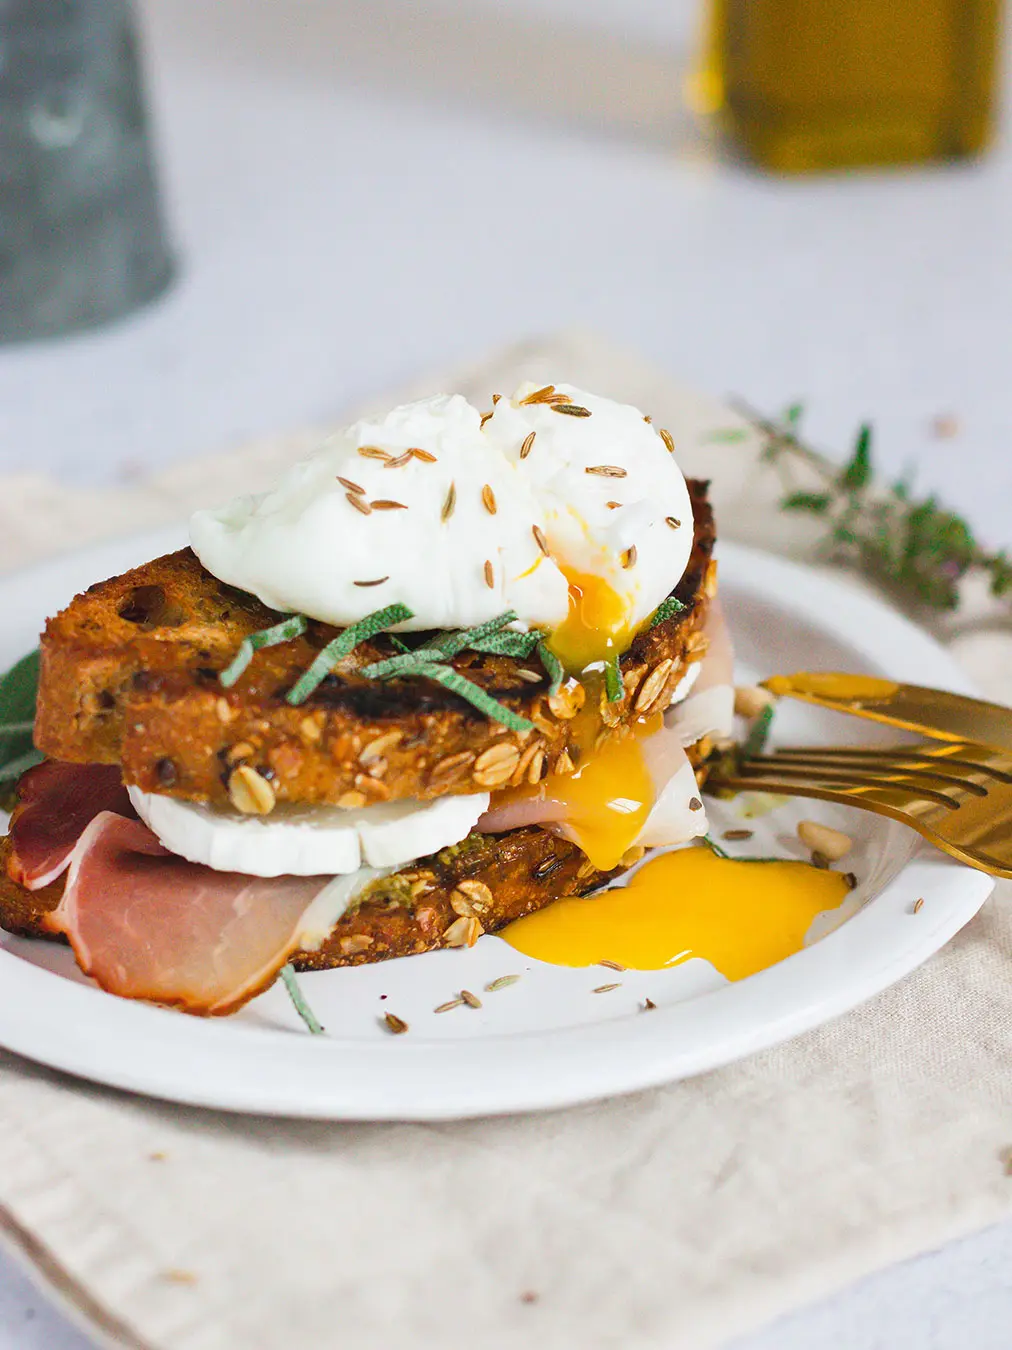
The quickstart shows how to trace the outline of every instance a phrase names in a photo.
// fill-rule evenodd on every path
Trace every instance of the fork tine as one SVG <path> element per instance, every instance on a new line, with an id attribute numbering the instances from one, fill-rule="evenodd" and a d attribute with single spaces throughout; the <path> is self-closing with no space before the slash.
<path id="1" fill-rule="evenodd" d="M 823 766 L 817 763 L 793 764 L 771 758 L 747 761 L 741 767 L 740 777 L 748 783 L 755 777 L 773 777 L 792 782 L 809 782 L 846 789 L 869 788 L 890 788 L 909 793 L 912 798 L 956 809 L 960 803 L 955 793 L 958 787 L 964 786 L 960 780 L 951 780 L 946 785 L 951 790 L 947 793 L 937 786 L 933 786 L 934 776 L 899 773 L 888 767 L 878 771 L 867 767 L 853 768 Z M 987 795 L 979 789 L 973 795 Z"/>
<path id="2" fill-rule="evenodd" d="M 714 776 L 706 782 L 708 790 L 728 788 L 738 791 L 759 791 L 790 796 L 806 796 L 876 811 L 916 827 L 913 813 L 928 807 L 932 809 L 944 803 L 928 800 L 919 790 L 874 781 L 860 782 L 842 779 L 834 782 L 815 775 L 795 778 L 770 772 L 756 775 L 734 774 Z M 944 804 L 954 810 L 957 804 L 947 798 Z"/>
<path id="3" fill-rule="evenodd" d="M 857 762 L 862 760 L 873 761 L 886 758 L 926 765 L 942 765 L 984 775 L 1004 784 L 1012 784 L 1012 757 L 998 754 L 982 746 L 952 743 L 927 747 L 922 743 L 911 746 L 858 747 L 854 746 L 784 746 L 771 753 L 809 758 L 815 756 Z"/>
<path id="4" fill-rule="evenodd" d="M 996 839 L 993 821 L 990 839 L 984 830 L 976 832 L 976 839 L 965 845 L 942 836 L 933 826 L 939 824 L 939 804 L 926 799 L 922 792 L 895 785 L 830 783 L 817 777 L 803 778 L 778 777 L 774 771 L 767 774 L 715 774 L 707 783 L 707 790 L 727 788 L 733 790 L 758 791 L 817 799 L 865 810 L 890 818 L 915 830 L 935 846 L 961 862 L 1002 877 L 1012 878 L 1012 866 L 991 852 Z M 981 799 L 973 798 L 977 810 L 984 810 Z"/>
<path id="5" fill-rule="evenodd" d="M 933 760 L 911 762 L 886 756 L 851 759 L 818 753 L 797 754 L 778 751 L 768 756 L 749 758 L 742 763 L 743 771 L 748 772 L 754 767 L 789 773 L 807 772 L 809 776 L 837 778 L 853 781 L 879 781 L 884 778 L 897 779 L 923 787 L 925 792 L 957 789 L 982 797 L 987 796 L 987 788 L 975 779 L 938 771 Z M 941 784 L 941 789 L 932 789 L 931 784 Z"/>

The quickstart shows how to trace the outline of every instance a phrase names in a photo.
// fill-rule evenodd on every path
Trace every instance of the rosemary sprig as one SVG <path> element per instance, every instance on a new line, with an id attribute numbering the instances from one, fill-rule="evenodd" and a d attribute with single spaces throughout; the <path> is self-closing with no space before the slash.
<path id="1" fill-rule="evenodd" d="M 295 971 L 291 964 L 286 964 L 281 970 L 280 975 L 295 1009 L 311 1034 L 319 1035 L 324 1033 L 324 1028 L 318 1020 L 306 1000 L 298 983 Z"/>
<path id="2" fill-rule="evenodd" d="M 296 682 L 286 696 L 286 701 L 294 707 L 304 702 L 330 672 L 335 664 L 349 654 L 356 646 L 388 628 L 413 618 L 413 612 L 405 605 L 398 603 L 373 612 L 345 630 L 322 649 L 307 670 Z"/>
<path id="3" fill-rule="evenodd" d="M 225 689 L 233 686 L 250 664 L 256 651 L 268 647 L 280 644 L 301 636 L 307 629 L 307 621 L 303 615 L 295 615 L 274 626 L 254 633 L 243 639 L 232 661 L 219 676 L 219 682 Z"/>
<path id="4" fill-rule="evenodd" d="M 785 488 L 780 507 L 785 511 L 805 513 L 823 520 L 826 528 L 819 546 L 823 558 L 856 568 L 902 603 L 937 612 L 951 612 L 960 606 L 959 582 L 969 571 L 987 573 L 992 596 L 1012 600 L 1012 558 L 1006 550 L 991 551 L 980 545 L 967 521 L 941 504 L 935 496 L 915 497 L 908 475 L 888 485 L 877 480 L 873 460 L 873 431 L 870 423 L 860 426 L 848 460 L 841 467 L 801 440 L 802 405 L 796 403 L 778 420 L 765 418 L 744 405 L 739 407 L 763 439 L 762 458 L 779 470 Z M 790 481 L 791 464 L 804 464 L 818 479 L 817 490 L 799 490 Z M 714 440 L 742 439 L 744 429 L 730 429 L 714 434 Z"/>

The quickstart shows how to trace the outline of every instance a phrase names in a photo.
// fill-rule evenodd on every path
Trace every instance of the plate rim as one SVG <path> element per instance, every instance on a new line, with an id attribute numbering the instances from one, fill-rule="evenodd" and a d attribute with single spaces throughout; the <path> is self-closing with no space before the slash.
<path id="1" fill-rule="evenodd" d="M 933 853 L 917 854 L 856 916 L 816 945 L 750 978 L 653 1012 L 649 1019 L 629 1016 L 590 1025 L 449 1041 L 397 1036 L 366 1043 L 235 1022 L 190 1019 L 168 1010 L 116 999 L 93 987 L 68 981 L 5 948 L 0 950 L 0 1043 L 8 1050 L 79 1078 L 166 1100 L 233 1112 L 334 1120 L 446 1120 L 547 1110 L 630 1093 L 718 1068 L 814 1028 L 869 999 L 927 960 L 980 910 L 995 880 Z M 977 692 L 949 653 L 922 629 L 878 598 L 817 568 L 725 540 L 717 553 L 737 589 L 777 597 L 795 613 L 860 650 L 885 675 Z M 119 567 L 135 551 L 138 559 L 180 544 L 181 530 L 174 528 L 108 541 L 56 557 L 0 579 L 0 590 L 25 593 L 75 567 Z M 888 927 L 922 895 L 945 895 L 945 905 L 925 905 L 904 946 L 875 949 L 876 928 Z M 851 963 L 846 984 L 829 978 L 840 957 Z M 758 1001 L 764 1009 L 761 1022 L 741 1010 Z M 832 606 L 834 624 L 826 626 L 826 606 Z"/>

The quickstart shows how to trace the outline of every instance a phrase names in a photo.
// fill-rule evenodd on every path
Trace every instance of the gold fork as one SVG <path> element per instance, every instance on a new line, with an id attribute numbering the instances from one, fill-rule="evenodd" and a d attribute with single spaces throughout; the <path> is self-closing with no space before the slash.
<path id="1" fill-rule="evenodd" d="M 910 826 L 937 847 L 970 866 L 998 876 L 1012 877 L 1012 754 L 962 740 L 939 744 L 925 741 L 908 746 L 876 748 L 834 747 L 793 747 L 715 764 L 706 784 L 707 792 L 716 789 L 751 790 L 817 798 L 875 812 Z"/>
<path id="2" fill-rule="evenodd" d="M 821 707 L 916 732 L 934 739 L 962 742 L 972 741 L 999 750 L 1012 752 L 1012 710 L 1003 706 L 938 689 L 899 683 L 880 678 L 836 672 L 800 672 L 790 675 L 775 675 L 762 683 L 777 696 L 794 698 Z"/>

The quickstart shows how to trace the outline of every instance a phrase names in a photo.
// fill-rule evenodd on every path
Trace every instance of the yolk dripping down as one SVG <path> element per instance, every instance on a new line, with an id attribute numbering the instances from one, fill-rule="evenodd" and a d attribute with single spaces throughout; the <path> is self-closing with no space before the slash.
<path id="1" fill-rule="evenodd" d="M 582 754 L 575 772 L 570 775 L 552 775 L 544 785 L 546 796 L 565 804 L 565 819 L 571 836 L 597 869 L 606 871 L 616 867 L 640 834 L 655 800 L 655 790 L 642 753 L 641 737 L 657 730 L 662 722 L 659 715 L 630 729 L 624 728 L 613 734 L 597 749 L 592 740 Z M 578 718 L 575 730 L 578 736 L 592 718 Z M 598 717 L 593 720 L 600 727 Z"/>
<path id="2" fill-rule="evenodd" d="M 508 926 L 498 935 L 519 952 L 556 965 L 585 966 L 607 959 L 635 969 L 663 969 L 699 956 L 710 961 L 729 981 L 755 974 L 801 949 L 808 931 L 818 914 L 838 907 L 850 889 L 844 875 L 800 862 L 764 862 L 723 859 L 704 847 L 691 847 L 660 856 L 645 864 L 626 885 L 586 898 L 565 899 Z"/>
<path id="3" fill-rule="evenodd" d="M 636 631 L 631 623 L 631 598 L 620 594 L 605 577 L 589 572 L 579 571 L 556 559 L 569 584 L 569 609 L 567 617 L 551 636 L 547 644 L 567 671 L 579 677 L 591 664 L 605 662 L 627 649 Z"/>
<path id="4" fill-rule="evenodd" d="M 558 562 L 569 583 L 569 610 L 567 618 L 552 634 L 547 644 L 569 673 L 580 678 L 587 698 L 570 724 L 569 753 L 577 768 L 571 774 L 554 774 L 533 788 L 515 789 L 498 797 L 498 801 L 536 796 L 562 803 L 569 832 L 594 865 L 603 871 L 615 867 L 637 838 L 653 806 L 655 791 L 642 754 L 639 738 L 660 729 L 660 716 L 604 737 L 605 726 L 599 712 L 603 681 L 598 672 L 588 672 L 587 667 L 610 660 L 626 651 L 635 631 L 630 621 L 631 600 L 621 595 L 603 576 L 578 570 Z"/>

